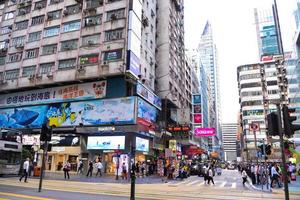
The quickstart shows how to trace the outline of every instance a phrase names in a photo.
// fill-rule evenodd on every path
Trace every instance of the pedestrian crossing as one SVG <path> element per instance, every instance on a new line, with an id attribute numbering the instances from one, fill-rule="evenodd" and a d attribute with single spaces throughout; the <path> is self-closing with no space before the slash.
<path id="1" fill-rule="evenodd" d="M 185 186 L 196 187 L 200 187 L 209 186 L 209 185 L 205 183 L 203 179 L 196 179 L 198 180 L 192 179 L 186 179 L 182 181 L 178 180 L 171 181 L 167 183 L 170 186 Z M 222 181 L 218 180 L 214 180 L 215 185 L 214 186 L 214 187 L 221 188 L 227 188 L 236 189 L 239 184 L 236 182 L 231 182 L 223 180 Z M 212 182 L 210 185 L 213 186 Z"/>

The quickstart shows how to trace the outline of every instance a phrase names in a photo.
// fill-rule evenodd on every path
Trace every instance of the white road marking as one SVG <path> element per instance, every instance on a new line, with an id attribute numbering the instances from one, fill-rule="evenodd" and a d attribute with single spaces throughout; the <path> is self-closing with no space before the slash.
<path id="1" fill-rule="evenodd" d="M 197 186 L 201 186 L 204 185 L 205 182 L 204 181 L 198 184 L 197 185 Z"/>
<path id="2" fill-rule="evenodd" d="M 226 185 L 227 181 L 223 182 L 222 182 L 221 186 L 220 184 L 219 187 L 224 187 Z"/>
<path id="3" fill-rule="evenodd" d="M 192 185 L 200 181 L 198 180 L 196 180 L 191 182 L 185 185 L 188 185 L 186 186 Z"/>
<path id="4" fill-rule="evenodd" d="M 231 188 L 236 188 L 237 185 L 236 181 L 234 184 L 233 182 Z"/>

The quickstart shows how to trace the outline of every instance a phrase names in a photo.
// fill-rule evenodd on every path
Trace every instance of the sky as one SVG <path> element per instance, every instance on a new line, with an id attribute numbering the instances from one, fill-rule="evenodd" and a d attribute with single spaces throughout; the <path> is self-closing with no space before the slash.
<path id="1" fill-rule="evenodd" d="M 241 65 L 255 63 L 259 61 L 254 16 L 254 8 L 267 8 L 274 0 L 184 0 L 185 30 L 185 47 L 189 53 L 195 50 L 199 43 L 202 31 L 207 20 L 211 22 L 213 31 L 214 41 L 217 47 L 218 57 L 219 73 L 221 108 L 221 119 L 222 123 L 231 123 L 237 122 L 239 108 L 239 104 L 237 74 L 236 68 Z M 283 39 L 283 44 L 285 51 L 291 50 L 295 26 L 295 21 L 292 14 L 296 6 L 296 0 L 277 0 L 279 18 Z"/>

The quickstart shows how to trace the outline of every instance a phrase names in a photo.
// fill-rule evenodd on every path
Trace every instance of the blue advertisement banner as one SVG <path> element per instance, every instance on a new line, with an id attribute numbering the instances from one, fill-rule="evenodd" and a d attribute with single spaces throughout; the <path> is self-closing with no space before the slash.
<path id="1" fill-rule="evenodd" d="M 56 103 L 47 105 L 35 106 L 29 106 L 18 108 L 0 109 L 0 127 L 13 128 L 40 128 L 45 121 L 48 119 L 51 126 L 58 127 L 62 126 L 87 125 L 130 124 L 135 123 L 135 97 L 124 97 L 126 98 L 95 100 L 91 101 L 74 102 Z"/>
<path id="2" fill-rule="evenodd" d="M 132 53 L 132 51 L 128 50 L 127 53 L 127 68 L 126 72 L 130 73 L 132 75 L 136 78 L 138 79 L 138 77 L 140 74 L 140 60 L 137 56 Z"/>
<path id="3" fill-rule="evenodd" d="M 157 109 L 139 97 L 138 100 L 138 118 L 141 118 L 149 122 L 154 123 L 156 122 L 157 113 Z"/>
<path id="4" fill-rule="evenodd" d="M 142 84 L 138 82 L 137 87 L 136 85 L 137 95 L 139 95 L 140 96 L 151 104 L 153 105 L 160 110 L 161 110 L 162 103 L 160 98 L 151 91 L 146 87 Z"/>
<path id="5" fill-rule="evenodd" d="M 95 149 L 110 150 L 114 150 L 118 149 L 122 150 L 125 149 L 125 136 L 91 136 L 89 137 L 88 138 L 87 145 L 87 149 Z"/>
<path id="6" fill-rule="evenodd" d="M 148 152 L 149 150 L 149 140 L 138 137 L 136 137 L 136 150 L 139 151 Z"/>
<path id="7" fill-rule="evenodd" d="M 201 104 L 201 95 L 199 94 L 195 94 L 197 95 L 193 95 L 193 104 Z"/>

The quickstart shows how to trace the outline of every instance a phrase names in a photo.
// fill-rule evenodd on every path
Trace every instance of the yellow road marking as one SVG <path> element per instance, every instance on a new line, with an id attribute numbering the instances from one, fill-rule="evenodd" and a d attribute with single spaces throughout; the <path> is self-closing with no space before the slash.
<path id="1" fill-rule="evenodd" d="M 0 200 L 10 200 L 5 198 L 4 198 L 0 198 Z"/>
<path id="2" fill-rule="evenodd" d="M 53 199 L 48 198 L 33 196 L 25 195 L 13 193 L 0 192 L 0 195 L 9 196 L 22 198 L 26 199 L 39 200 L 55 200 Z"/>

